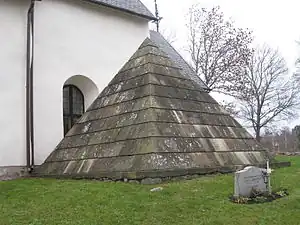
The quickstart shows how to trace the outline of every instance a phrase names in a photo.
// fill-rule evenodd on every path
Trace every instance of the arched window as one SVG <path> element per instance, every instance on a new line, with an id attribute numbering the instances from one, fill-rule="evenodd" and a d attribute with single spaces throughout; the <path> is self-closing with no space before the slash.
<path id="1" fill-rule="evenodd" d="M 63 110 L 64 130 L 64 136 L 69 131 L 79 118 L 83 115 L 84 111 L 84 97 L 82 93 L 76 86 L 72 85 L 65 85 L 63 88 Z"/>

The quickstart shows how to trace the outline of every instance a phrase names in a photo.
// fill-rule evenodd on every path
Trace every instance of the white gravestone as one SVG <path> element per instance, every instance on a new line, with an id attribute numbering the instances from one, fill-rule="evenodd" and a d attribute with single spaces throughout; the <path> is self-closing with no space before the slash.
<path id="1" fill-rule="evenodd" d="M 267 186 L 264 179 L 264 175 L 263 172 L 267 172 L 265 171 L 267 170 L 252 166 L 248 166 L 242 170 L 235 173 L 235 179 L 234 196 L 238 197 L 239 196 L 250 196 L 253 189 L 262 192 L 267 192 Z"/>

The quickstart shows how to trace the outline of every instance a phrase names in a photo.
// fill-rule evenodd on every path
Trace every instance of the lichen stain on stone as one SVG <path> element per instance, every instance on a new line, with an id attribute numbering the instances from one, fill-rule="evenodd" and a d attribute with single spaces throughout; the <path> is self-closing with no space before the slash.
<path id="1" fill-rule="evenodd" d="M 133 120 L 137 119 L 138 115 L 137 113 L 132 113 L 129 119 L 129 120 Z"/>
<path id="2" fill-rule="evenodd" d="M 134 65 L 137 66 L 141 64 L 145 63 L 145 61 L 146 61 L 144 57 L 139 57 L 141 58 L 137 58 L 134 62 Z"/>
<path id="3" fill-rule="evenodd" d="M 119 96 L 119 97 L 118 101 L 121 102 L 125 99 L 126 99 L 127 95 L 127 92 L 123 92 L 125 93 L 121 93 Z"/>
<path id="4" fill-rule="evenodd" d="M 124 123 L 125 120 L 126 122 L 126 117 L 122 117 L 121 119 L 116 122 L 116 127 L 120 126 L 119 125 Z"/>
<path id="5" fill-rule="evenodd" d="M 108 105 L 110 101 L 110 98 L 104 97 L 102 98 L 105 100 L 103 100 L 101 105 L 104 106 Z"/>
<path id="6" fill-rule="evenodd" d="M 182 162 L 184 162 L 184 158 L 178 157 L 178 160 Z"/>
<path id="7" fill-rule="evenodd" d="M 166 139 L 165 138 L 164 143 L 167 147 L 167 149 L 175 150 L 178 151 L 178 149 L 179 149 L 177 144 L 176 139 Z"/>
<path id="8" fill-rule="evenodd" d="M 92 123 L 90 122 L 86 124 L 85 124 L 83 129 L 82 132 L 84 133 L 88 132 L 89 128 L 90 128 Z"/>
<path id="9" fill-rule="evenodd" d="M 165 159 L 162 155 L 154 154 L 152 154 L 149 160 L 148 161 L 149 164 L 154 164 L 158 166 L 159 168 L 163 168 L 167 163 L 166 157 Z"/>
<path id="10" fill-rule="evenodd" d="M 86 149 L 85 151 L 83 151 L 80 157 L 82 159 L 86 158 L 87 153 Z"/>
<path id="11" fill-rule="evenodd" d="M 192 132 L 190 133 L 190 137 L 196 137 L 198 135 L 196 133 Z"/>

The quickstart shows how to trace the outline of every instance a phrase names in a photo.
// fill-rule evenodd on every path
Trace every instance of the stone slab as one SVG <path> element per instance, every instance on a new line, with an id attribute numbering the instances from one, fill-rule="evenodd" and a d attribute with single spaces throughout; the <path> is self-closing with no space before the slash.
<path id="1" fill-rule="evenodd" d="M 251 166 L 249 166 L 235 173 L 234 195 L 234 196 L 238 197 L 239 196 L 244 196 L 249 197 L 251 194 L 253 190 L 255 190 L 261 192 L 265 192 L 267 191 L 267 187 L 264 178 L 263 171 L 266 169 L 262 169 L 257 167 Z"/>

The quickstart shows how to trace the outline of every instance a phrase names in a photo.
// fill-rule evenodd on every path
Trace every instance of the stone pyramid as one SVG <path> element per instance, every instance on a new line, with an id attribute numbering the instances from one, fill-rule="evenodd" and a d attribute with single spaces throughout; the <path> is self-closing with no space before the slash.
<path id="1" fill-rule="evenodd" d="M 45 176 L 85 178 L 136 179 L 179 176 L 191 174 L 201 174 L 231 170 L 245 166 L 265 163 L 268 154 L 239 123 L 226 112 L 222 108 L 210 95 L 195 82 L 182 74 L 181 69 L 172 62 L 148 37 L 137 51 L 102 92 L 78 122 L 68 133 L 39 169 L 39 174 Z"/>

